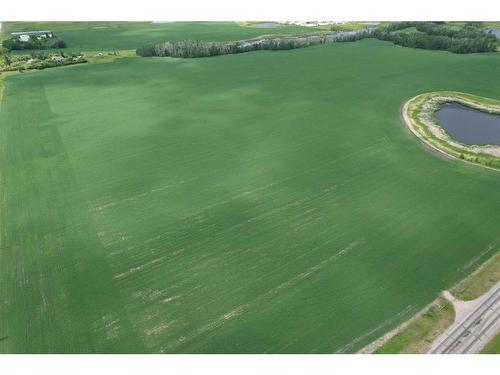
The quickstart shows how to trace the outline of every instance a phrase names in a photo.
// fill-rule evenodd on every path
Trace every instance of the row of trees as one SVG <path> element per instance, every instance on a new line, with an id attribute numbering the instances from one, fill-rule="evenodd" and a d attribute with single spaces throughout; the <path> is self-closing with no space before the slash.
<path id="1" fill-rule="evenodd" d="M 458 28 L 453 28 L 442 22 L 393 22 L 384 28 L 368 29 L 353 31 L 345 31 L 328 33 L 273 37 L 239 41 L 217 42 L 206 42 L 194 40 L 170 41 L 152 45 L 148 45 L 137 49 L 136 53 L 141 56 L 166 56 L 186 58 L 206 57 L 219 55 L 240 53 L 259 50 L 283 50 L 306 47 L 313 45 L 347 41 L 353 41 L 369 37 L 390 41 L 401 46 L 434 50 L 445 50 L 456 53 L 470 53 L 495 51 L 499 43 L 495 36 L 486 32 L 481 28 L 481 24 L 476 22 L 469 22 Z M 403 30 L 409 28 L 415 28 L 415 30 Z"/>
<path id="2" fill-rule="evenodd" d="M 329 33 L 278 37 L 259 39 L 254 39 L 239 41 L 217 42 L 207 42 L 194 40 L 168 41 L 161 43 L 152 45 L 148 45 L 137 49 L 136 54 L 142 56 L 165 56 L 187 58 L 205 57 L 229 54 L 233 54 L 259 50 L 284 50 L 307 47 L 307 46 L 337 42 L 353 41 L 369 36 L 372 30 L 361 30 L 361 31 Z"/>
<path id="3" fill-rule="evenodd" d="M 32 59 L 46 60 L 47 59 L 54 55 L 54 53 L 53 52 L 43 51 L 31 51 L 30 55 Z M 80 52 L 76 52 L 66 53 L 62 50 L 61 49 L 57 55 L 61 56 L 65 58 L 69 57 L 70 58 L 74 58 L 84 55 Z"/>
<path id="4" fill-rule="evenodd" d="M 22 41 L 18 38 L 14 38 L 3 40 L 2 44 L 4 48 L 11 50 L 25 50 L 46 49 L 50 49 L 65 48 L 66 44 L 64 40 L 58 37 L 54 36 L 49 38 L 43 38 L 39 39 L 35 38 L 31 38 L 27 41 Z"/>
<path id="5" fill-rule="evenodd" d="M 377 29 L 372 35 L 378 39 L 391 41 L 396 44 L 407 47 L 437 50 L 445 50 L 456 53 L 464 53 L 491 52 L 496 50 L 498 44 L 498 40 L 495 36 L 484 31 L 478 23 L 466 23 L 461 29 L 453 29 L 446 26 L 442 23 L 434 22 L 396 22 L 391 24 L 385 29 Z M 395 32 L 415 26 L 417 31 L 405 32 Z"/>
<path id="6" fill-rule="evenodd" d="M 27 64 L 16 67 L 10 66 L 12 67 L 3 70 L 16 70 L 23 71 L 35 69 L 42 70 L 48 68 L 63 66 L 78 64 L 84 63 L 88 62 L 86 58 L 79 56 L 81 57 L 71 58 L 68 57 L 61 61 L 57 61 L 50 59 L 41 60 L 35 59 L 31 64 Z"/>

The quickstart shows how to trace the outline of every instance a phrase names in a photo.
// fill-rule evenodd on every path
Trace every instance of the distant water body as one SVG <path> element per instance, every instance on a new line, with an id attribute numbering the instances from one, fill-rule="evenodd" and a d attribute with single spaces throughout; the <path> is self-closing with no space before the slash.
<path id="1" fill-rule="evenodd" d="M 260 28 L 270 28 L 279 27 L 280 25 L 280 24 L 272 22 L 266 22 L 268 23 L 263 22 L 265 23 L 257 23 L 252 25 L 253 27 Z"/>
<path id="2" fill-rule="evenodd" d="M 489 31 L 494 34 L 497 38 L 500 38 L 500 28 L 494 28 Z"/>

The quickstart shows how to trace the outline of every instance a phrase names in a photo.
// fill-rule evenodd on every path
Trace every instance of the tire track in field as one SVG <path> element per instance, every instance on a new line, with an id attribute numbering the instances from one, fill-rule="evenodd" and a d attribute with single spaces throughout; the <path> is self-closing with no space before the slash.
<path id="1" fill-rule="evenodd" d="M 293 207 L 299 207 L 306 202 L 314 200 L 310 197 L 306 197 L 262 213 L 243 222 L 237 223 L 218 232 L 208 239 L 205 235 L 202 240 L 190 244 L 191 247 L 197 247 L 202 246 L 212 241 L 214 237 L 219 237 L 231 232 L 251 223 L 262 220 L 279 212 L 284 211 Z M 240 193 L 211 205 L 207 206 L 193 214 L 182 218 L 183 221 L 188 221 L 201 214 L 201 213 L 222 205 L 231 203 L 244 196 L 247 196 L 259 191 L 263 191 L 281 184 L 295 177 L 290 177 L 279 181 L 273 182 L 253 190 Z M 150 256 L 151 251 L 144 251 L 144 257 L 136 257 L 136 265 L 121 273 L 115 274 L 115 278 L 121 279 L 127 276 L 146 269 L 150 266 L 161 264 L 165 260 L 171 257 L 166 255 L 141 264 L 138 261 L 145 257 Z M 354 175 L 350 178 L 334 185 L 323 195 L 329 194 L 334 190 L 344 186 L 370 173 L 375 173 L 372 169 L 368 168 Z M 301 175 L 325 168 L 323 165 L 318 167 L 310 169 L 300 174 Z M 353 154 L 360 152 L 362 151 L 358 151 L 337 159 L 327 164 L 333 164 Z M 168 236 L 168 232 L 166 238 L 161 234 L 154 237 L 164 241 Z M 129 250 L 144 244 L 142 243 L 133 247 L 127 249 Z M 378 150 L 377 153 L 385 150 Z M 314 199 L 317 200 L 317 195 Z M 154 238 L 149 239 L 154 241 Z M 366 147 L 371 148 L 372 146 Z"/>
<path id="2" fill-rule="evenodd" d="M 336 164 L 348 158 L 368 151 L 375 148 L 375 152 L 370 153 L 370 155 L 385 152 L 385 148 L 378 148 L 378 146 L 382 144 L 387 145 L 387 139 L 382 139 L 381 141 L 371 144 L 365 148 L 361 148 L 337 158 L 317 166 L 280 180 L 273 182 L 250 191 L 244 191 L 231 196 L 226 199 L 202 208 L 188 217 L 196 215 L 231 201 L 233 201 L 243 196 L 267 189 L 274 186 L 279 185 L 298 177 L 322 170 L 326 167 Z M 102 211 L 117 205 L 133 201 L 147 196 L 151 194 L 162 192 L 183 184 L 196 181 L 199 177 L 195 177 L 175 184 L 169 184 L 152 189 L 149 191 L 135 194 L 117 201 L 113 201 L 90 207 L 89 211 L 93 213 Z M 215 175 L 219 173 L 219 170 L 214 170 L 209 173 L 205 174 L 205 176 Z M 253 162 L 255 160 L 249 160 Z"/>
<path id="3" fill-rule="evenodd" d="M 276 286 L 269 290 L 265 293 L 257 297 L 251 302 L 240 305 L 221 315 L 217 318 L 200 327 L 190 334 L 177 339 L 175 343 L 162 348 L 161 352 L 167 352 L 172 351 L 183 345 L 204 334 L 219 328 L 230 320 L 247 312 L 255 305 L 262 303 L 287 289 L 295 286 L 304 280 L 310 277 L 324 268 L 328 264 L 342 257 L 356 247 L 359 243 L 359 241 L 354 241 L 333 255 L 321 261 L 307 270 Z"/>

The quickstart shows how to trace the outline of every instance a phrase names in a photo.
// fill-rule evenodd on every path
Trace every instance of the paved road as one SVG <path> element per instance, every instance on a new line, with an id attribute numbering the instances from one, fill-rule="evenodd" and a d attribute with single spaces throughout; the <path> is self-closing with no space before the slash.
<path id="1" fill-rule="evenodd" d="M 480 299 L 472 311 L 458 322 L 457 322 L 434 344 L 429 352 L 434 354 L 461 353 L 477 353 L 496 333 L 500 331 L 500 286 L 498 283 L 492 290 Z"/>

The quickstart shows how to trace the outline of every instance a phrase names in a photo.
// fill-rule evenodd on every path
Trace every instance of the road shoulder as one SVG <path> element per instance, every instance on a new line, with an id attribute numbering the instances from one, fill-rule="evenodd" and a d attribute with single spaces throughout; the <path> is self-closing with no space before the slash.
<path id="1" fill-rule="evenodd" d="M 455 312 L 455 322 L 434 341 L 428 353 L 438 354 L 451 353 L 477 353 L 489 342 L 493 339 L 500 330 L 500 316 L 499 312 L 500 302 L 500 283 L 496 283 L 488 292 L 473 300 L 469 301 L 464 301 L 456 298 L 448 291 L 443 291 L 443 297 L 453 304 Z"/>
<path id="2" fill-rule="evenodd" d="M 433 342 L 455 322 L 455 309 L 453 303 L 441 296 L 411 318 L 383 336 L 361 349 L 358 353 L 367 354 L 371 353 L 380 354 L 413 353 L 411 354 L 426 353 L 431 347 Z M 450 289 L 445 295 L 451 299 L 465 303 L 482 296 L 500 281 L 500 251 L 494 255 L 481 265 L 471 274 Z M 459 319 L 463 317 L 464 313 L 458 312 Z"/>

